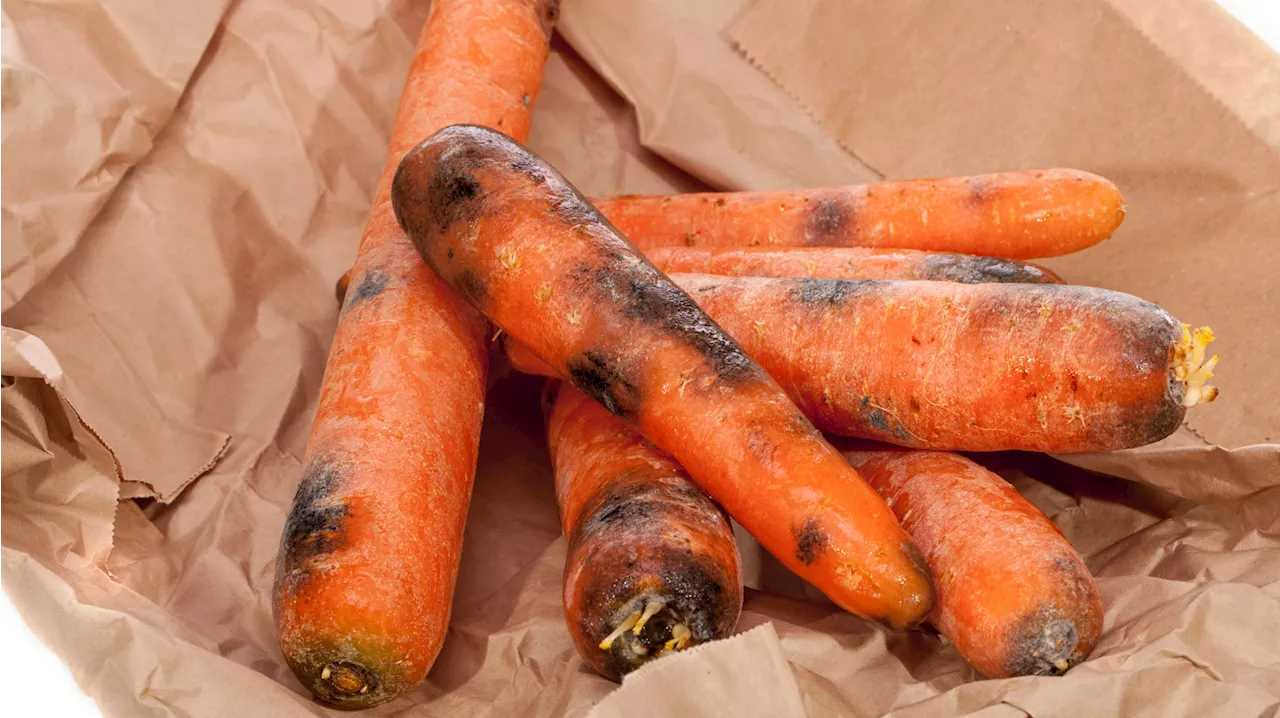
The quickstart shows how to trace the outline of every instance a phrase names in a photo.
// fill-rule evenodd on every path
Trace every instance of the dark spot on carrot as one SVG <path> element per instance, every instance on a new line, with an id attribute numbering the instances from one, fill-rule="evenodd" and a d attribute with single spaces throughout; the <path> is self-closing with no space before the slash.
<path id="1" fill-rule="evenodd" d="M 540 162 L 535 158 L 527 154 L 523 154 L 519 157 L 510 163 L 510 168 L 528 177 L 538 184 L 546 181 L 546 175 Z"/>
<path id="2" fill-rule="evenodd" d="M 1079 638 L 1078 631 L 1073 621 L 1055 614 L 1053 610 L 1046 608 L 1024 619 L 1022 627 L 1013 635 L 1009 653 L 1005 663 L 1006 669 L 1010 675 L 1035 675 L 1042 676 L 1061 675 L 1064 671 L 1056 666 L 1059 661 L 1065 662 L 1068 668 L 1078 664 L 1083 658 L 1077 650 Z"/>
<path id="3" fill-rule="evenodd" d="M 337 661 L 326 665 L 329 670 L 329 678 L 316 680 L 310 687 L 316 692 L 317 697 L 329 702 L 336 707 L 343 707 L 346 702 L 354 698 L 363 698 L 368 695 L 376 693 L 382 682 L 375 672 L 357 663 L 349 661 Z"/>
<path id="4" fill-rule="evenodd" d="M 452 248 L 448 248 L 447 251 L 447 259 L 452 260 L 454 257 L 454 249 Z"/>
<path id="5" fill-rule="evenodd" d="M 398 221 L 416 245 L 420 245 L 431 232 L 443 235 L 457 222 L 471 223 L 482 214 L 485 198 L 483 188 L 473 172 L 487 162 L 486 154 L 491 150 L 487 144 L 464 144 L 458 149 L 437 153 L 431 149 L 416 148 L 408 153 L 398 166 L 392 186 L 393 207 Z M 467 133 L 475 128 L 451 127 L 442 132 Z M 430 257 L 429 247 L 418 246 L 425 257 Z"/>
<path id="6" fill-rule="evenodd" d="M 617 364 L 599 352 L 587 351 L 582 355 L 570 360 L 567 364 L 570 381 L 582 391 L 596 400 L 612 413 L 618 416 L 625 417 L 633 413 L 640 399 L 638 390 L 635 384 L 627 378 Z"/>
<path id="7" fill-rule="evenodd" d="M 879 409 L 872 409 L 867 415 L 867 421 L 870 426 L 879 431 L 884 432 L 889 431 L 889 422 L 884 412 Z"/>
<path id="8" fill-rule="evenodd" d="M 842 238 L 840 236 L 846 225 L 851 225 L 853 210 L 851 203 L 844 198 L 833 196 L 825 196 L 817 199 L 808 210 L 805 231 L 806 240 L 809 244 L 820 245 L 830 244 Z"/>
<path id="9" fill-rule="evenodd" d="M 343 477 L 335 466 L 325 461 L 312 461 L 303 473 L 282 536 L 282 559 L 280 584 L 286 592 L 291 594 L 310 577 L 309 565 L 315 560 L 328 555 L 345 544 L 345 522 L 350 513 L 349 507 L 333 496 L 343 483 Z"/>
<path id="10" fill-rule="evenodd" d="M 958 254 L 942 253 L 928 256 L 923 263 L 919 279 L 938 281 L 947 281 L 970 284 L 993 283 L 1048 284 L 1054 283 L 1053 278 L 1044 271 L 1034 266 L 1012 260 L 990 257 L 983 257 Z"/>
<path id="11" fill-rule="evenodd" d="M 911 337 L 911 342 L 916 345 L 918 346 L 922 344 L 921 340 L 918 338 L 914 336 Z"/>
<path id="12" fill-rule="evenodd" d="M 797 560 L 807 565 L 813 565 L 825 551 L 828 543 L 828 536 L 823 530 L 817 517 L 810 517 L 803 526 L 793 530 L 793 534 L 797 542 L 796 555 Z"/>
<path id="13" fill-rule="evenodd" d="M 349 308 L 364 301 L 369 300 L 379 295 L 387 286 L 389 282 L 389 276 L 377 268 L 370 268 L 365 274 L 360 283 L 350 294 L 346 306 Z"/>
<path id="14" fill-rule="evenodd" d="M 583 196 L 569 185 L 558 183 L 554 183 L 548 187 L 547 199 L 553 212 L 560 217 L 562 221 L 571 226 L 590 226 L 597 222 L 608 223 Z"/>
<path id="15" fill-rule="evenodd" d="M 988 201 L 994 197 L 996 190 L 989 182 L 983 179 L 972 179 L 969 184 L 969 188 L 967 196 L 967 200 L 971 206 L 979 208 L 985 205 Z"/>
<path id="16" fill-rule="evenodd" d="M 715 283 L 699 285 L 695 290 L 695 291 L 701 294 L 708 293 L 712 292 L 722 287 L 724 285 Z"/>
<path id="17" fill-rule="evenodd" d="M 486 300 L 488 296 L 488 290 L 479 274 L 470 269 L 466 269 L 457 274 L 453 283 L 459 292 L 466 298 L 474 303 L 480 303 Z"/>
<path id="18" fill-rule="evenodd" d="M 793 300 L 806 305 L 837 305 L 874 287 L 870 280 L 849 280 L 814 278 L 800 278 L 789 281 L 793 286 L 789 294 Z"/>
<path id="19" fill-rule="evenodd" d="M 497 127 L 502 127 L 503 125 L 503 118 L 499 118 L 497 122 Z"/>
<path id="20" fill-rule="evenodd" d="M 921 404 L 917 398 L 913 396 L 909 400 L 909 407 L 912 412 L 918 412 L 922 409 Z"/>
<path id="21" fill-rule="evenodd" d="M 758 377 L 759 369 L 735 341 L 717 325 L 681 290 L 647 261 L 637 261 L 619 253 L 602 267 L 592 270 L 587 280 L 606 301 L 615 306 L 620 306 L 625 316 L 636 321 L 661 328 L 700 353 L 713 368 L 721 380 L 733 382 Z"/>
<path id="22" fill-rule="evenodd" d="M 723 198 L 717 198 L 714 203 L 716 207 L 722 207 L 726 205 L 727 201 Z"/>
<path id="23" fill-rule="evenodd" d="M 1072 393 L 1078 393 L 1078 375 L 1074 370 L 1070 370 L 1070 389 Z"/>

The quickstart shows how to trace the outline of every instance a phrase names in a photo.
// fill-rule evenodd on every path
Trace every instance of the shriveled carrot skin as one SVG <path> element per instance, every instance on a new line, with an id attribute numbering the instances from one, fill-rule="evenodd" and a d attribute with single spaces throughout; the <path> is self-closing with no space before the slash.
<path id="1" fill-rule="evenodd" d="M 1184 419 L 1184 387 L 1173 375 L 1181 325 L 1157 306 L 1127 294 L 1084 286 L 805 279 L 724 278 L 705 275 L 676 275 L 675 280 L 780 383 L 817 426 L 826 431 L 919 448 L 979 451 L 1016 449 L 1049 452 L 1102 451 L 1142 446 L 1170 435 Z"/>
<path id="2" fill-rule="evenodd" d="M 927 558 L 939 596 L 929 619 L 971 665 L 990 678 L 1030 675 L 1057 675 L 1088 658 L 1103 627 L 1102 596 L 1085 563 L 1050 519 L 1000 477 L 956 453 L 925 451 L 853 451 L 845 451 L 846 457 L 884 498 Z"/>
<path id="3" fill-rule="evenodd" d="M 788 191 L 688 194 L 676 196 L 630 196 L 593 200 L 602 213 L 624 234 L 646 251 L 656 247 L 836 246 L 916 249 L 1022 259 L 1056 256 L 1081 250 L 1108 238 L 1124 219 L 1124 198 L 1112 182 L 1091 173 L 1072 169 L 1048 169 L 942 179 L 923 179 Z"/>
<path id="4" fill-rule="evenodd" d="M 724 513 L 670 456 L 643 438 L 637 430 L 570 385 L 551 381 L 552 406 L 548 414 L 548 439 L 563 527 L 568 543 L 563 595 L 567 626 L 579 653 L 596 671 L 614 680 L 647 662 L 670 652 L 731 635 L 742 607 L 741 566 L 732 529 Z"/>
<path id="5" fill-rule="evenodd" d="M 304 686 L 322 701 L 342 709 L 364 708 L 392 699 L 419 684 L 439 653 L 446 630 L 476 462 L 487 370 L 487 322 L 422 263 L 393 216 L 389 196 L 393 173 L 403 152 L 432 131 L 458 121 L 481 122 L 524 137 L 547 53 L 555 2 L 435 0 L 422 33 L 396 121 L 387 161 L 365 230 L 324 376 L 316 419 L 304 459 L 304 472 L 281 541 L 272 602 L 283 656 Z"/>
<path id="6" fill-rule="evenodd" d="M 675 458 L 695 480 L 785 565 L 819 588 L 846 610 L 906 627 L 921 619 L 932 605 L 932 590 L 923 564 L 885 504 L 801 414 L 777 384 L 675 286 L 659 272 L 550 166 L 509 139 L 479 127 L 452 127 L 438 133 L 406 155 L 393 186 L 393 202 L 401 222 L 427 262 L 505 332 L 526 344 L 565 378 L 614 413 L 637 423 L 644 435 Z"/>
<path id="7" fill-rule="evenodd" d="M 810 279 L 774 279 L 677 274 L 671 278 L 785 388 L 808 417 L 823 431 L 912 447 L 972 451 L 1025 450 L 1063 453 L 1129 448 L 1149 444 L 1173 433 L 1185 415 L 1185 406 L 1216 397 L 1213 386 L 1195 390 L 1206 396 L 1193 401 L 1180 369 L 1187 345 L 1177 322 L 1159 307 L 1127 294 L 1095 288 L 1065 285 L 966 285 L 956 283 Z M 527 373 L 550 375 L 554 370 L 509 336 L 502 345 L 512 367 Z"/>
<path id="8" fill-rule="evenodd" d="M 793 277 L 951 281 L 965 283 L 1010 283 L 1061 284 L 1062 280 L 1054 272 L 1038 265 L 1000 258 L 941 252 L 896 249 L 772 247 L 726 248 L 687 248 L 670 247 L 648 250 L 645 255 L 664 273 L 695 273 L 738 276 Z"/>

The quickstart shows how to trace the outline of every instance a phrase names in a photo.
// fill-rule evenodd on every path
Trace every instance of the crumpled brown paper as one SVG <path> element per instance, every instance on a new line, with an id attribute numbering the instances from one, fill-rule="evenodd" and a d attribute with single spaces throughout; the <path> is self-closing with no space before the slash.
<path id="1" fill-rule="evenodd" d="M 362 4 L 256 0 L 204 4 L 178 19 L 147 0 L 53 4 L 16 0 L 5 5 L 3 445 L 3 582 L 16 607 L 109 715 L 324 715 L 284 667 L 274 638 L 268 600 L 278 538 L 293 493 L 336 312 L 331 286 L 353 257 L 424 8 L 397 0 Z M 1067 261 L 1063 271 L 1168 302 L 1189 321 L 1210 321 L 1222 336 L 1224 393 L 1202 431 L 1227 427 L 1224 450 L 1184 432 L 1152 448 L 1069 459 L 1131 480 L 1111 479 L 1032 454 L 982 456 L 1056 520 L 1098 576 L 1107 604 L 1106 631 L 1092 660 L 1063 677 L 980 681 L 945 641 L 923 632 L 891 633 L 840 611 L 739 534 L 748 590 L 739 637 L 637 671 L 619 689 L 582 666 L 564 630 L 559 587 L 564 558 L 537 406 L 540 381 L 495 367 L 451 630 L 425 686 L 372 715 L 622 715 L 699 710 L 745 715 L 793 715 L 797 699 L 810 715 L 1268 715 L 1280 699 L 1280 449 L 1255 442 L 1276 435 L 1265 383 L 1228 385 L 1228 377 L 1268 376 L 1267 284 L 1247 285 L 1268 260 L 1267 185 L 1212 185 L 1211 211 L 1186 230 L 1166 218 L 1205 175 L 1168 167 L 1144 145 L 1088 162 L 1119 180 L 1130 199 L 1130 219 L 1115 239 Z M 706 186 L 766 188 L 1000 168 L 999 147 L 937 141 L 916 165 L 884 165 L 836 131 L 782 79 L 787 57 L 761 74 L 731 44 L 762 3 L 569 0 L 553 50 L 529 143 L 589 194 L 686 191 Z M 1213 74 L 1196 37 L 1239 38 L 1200 2 L 1181 0 L 1177 16 L 1114 0 L 1108 30 L 1124 38 L 1128 22 L 1162 50 L 1107 69 L 1157 93 L 1193 76 L 1236 116 L 1258 124 L 1275 98 L 1233 77 L 1268 72 L 1269 60 L 1232 54 L 1238 72 Z M 1203 138 L 1240 137 L 1218 105 L 1182 119 Z M 913 116 L 888 123 L 904 146 L 938 134 Z M 1197 260 L 1183 277 L 1156 248 Z M 960 106 L 939 126 L 958 133 L 967 115 Z M 1079 164 L 1044 147 L 1044 164 Z M 836 62 L 823 73 L 837 90 L 844 81 Z M 1159 97 L 1174 108 L 1191 101 L 1180 91 Z M 1053 28 L 1033 24 L 1031 38 L 1053 38 Z M 1017 104 L 1004 107 L 1010 122 L 1026 122 Z M 1113 118 L 1157 112 L 1158 102 Z"/>

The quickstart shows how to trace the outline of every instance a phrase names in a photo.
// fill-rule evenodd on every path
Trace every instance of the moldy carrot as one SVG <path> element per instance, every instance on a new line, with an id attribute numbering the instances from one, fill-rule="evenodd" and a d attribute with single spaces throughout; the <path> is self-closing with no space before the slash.
<path id="1" fill-rule="evenodd" d="M 324 376 L 315 422 L 303 462 L 303 475 L 281 539 L 273 596 L 277 634 L 285 660 L 304 686 L 321 701 L 342 709 L 365 708 L 391 699 L 420 684 L 438 654 L 445 635 L 476 463 L 487 371 L 487 323 L 424 265 L 394 219 L 390 204 L 391 177 L 403 153 L 425 135 L 459 121 L 483 123 L 522 138 L 528 131 L 532 102 L 538 91 L 556 7 L 554 0 L 434 0 L 420 39 L 395 123 L 387 161 L 363 235 L 353 276 L 353 289 L 346 298 Z"/>
<path id="2" fill-rule="evenodd" d="M 504 331 L 526 344 L 566 379 L 614 413 L 636 423 L 645 436 L 679 462 L 693 478 L 776 557 L 847 610 L 907 627 L 922 619 L 933 603 L 927 571 L 886 505 L 801 414 L 779 386 L 682 292 L 659 272 L 550 166 L 508 138 L 480 127 L 459 126 L 442 130 L 405 156 L 392 187 L 396 214 L 428 264 Z"/>

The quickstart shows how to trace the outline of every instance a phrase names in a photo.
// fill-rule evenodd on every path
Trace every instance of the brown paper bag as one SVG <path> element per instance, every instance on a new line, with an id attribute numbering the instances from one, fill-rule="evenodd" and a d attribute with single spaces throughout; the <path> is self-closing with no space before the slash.
<path id="1" fill-rule="evenodd" d="M 200 8 L 179 18 L 139 0 L 96 6 L 15 1 L 6 5 L 4 113 L 7 181 L 22 167 L 24 183 L 4 182 L 3 583 L 12 601 L 108 715 L 325 715 L 284 667 L 273 633 L 269 599 L 277 542 L 294 488 L 336 313 L 332 284 L 352 261 L 424 7 L 394 0 L 364 5 L 254 0 Z M 633 674 L 621 688 L 589 672 L 577 658 L 563 624 L 559 587 L 564 558 L 537 404 L 540 382 L 495 365 L 462 564 L 446 646 L 423 687 L 370 715 L 626 715 L 640 709 L 764 715 L 817 715 L 1000 715 L 1264 715 L 1280 697 L 1280 475 L 1276 447 L 1255 444 L 1271 407 L 1256 400 L 1267 384 L 1225 384 L 1229 375 L 1266 377 L 1260 322 L 1222 329 L 1224 395 L 1202 431 L 1241 430 L 1210 439 L 1238 449 L 1207 448 L 1190 433 L 1138 452 L 1071 458 L 1144 483 L 1102 477 L 1037 455 L 983 456 L 1053 517 L 1089 561 L 1107 601 L 1106 631 L 1093 659 L 1064 677 L 981 682 L 944 640 L 923 632 L 893 633 L 839 611 L 739 534 L 749 588 L 739 636 Z M 770 3 L 565 2 L 561 31 L 582 57 L 558 42 L 547 69 L 530 143 L 587 193 L 676 192 L 705 187 L 784 187 L 993 168 L 1015 154 L 893 165 L 850 146 L 797 90 L 753 69 L 730 39 Z M 1162 192 L 1194 199 L 1162 170 L 1163 157 L 1045 157 L 1045 164 L 1089 163 L 1121 181 L 1132 201 L 1125 233 L 1063 269 L 1142 294 L 1165 278 L 1151 258 L 1157 231 L 1185 243 L 1191 235 L 1157 215 Z M 1235 37 L 1198 4 L 1181 3 L 1175 13 L 1111 12 L 1165 50 L 1113 71 L 1149 85 L 1212 64 L 1179 44 L 1180 16 L 1214 37 Z M 1217 322 L 1227 303 L 1256 320 L 1264 290 L 1235 279 L 1203 283 L 1205 297 L 1152 295 L 1194 321 Z M 1231 246 L 1211 255 L 1236 263 L 1240 249 L 1266 250 L 1254 212 L 1268 197 L 1222 191 L 1208 198 Z M 1084 260 L 1122 243 L 1144 260 L 1122 275 Z M 1222 112 L 1185 119 L 1207 137 L 1224 136 Z M 1261 102 L 1262 92 L 1214 90 L 1227 106 Z M 1217 75 L 1220 85 L 1264 62 L 1232 54 L 1242 72 Z M 1080 40 L 1037 26 L 1037 41 Z M 954 109 L 948 128 L 963 128 L 965 114 Z"/>

